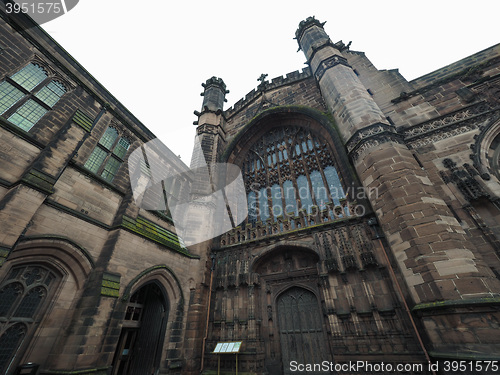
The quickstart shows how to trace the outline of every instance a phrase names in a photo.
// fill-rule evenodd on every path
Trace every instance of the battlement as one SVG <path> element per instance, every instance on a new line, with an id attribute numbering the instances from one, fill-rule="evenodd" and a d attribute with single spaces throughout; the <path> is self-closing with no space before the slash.
<path id="1" fill-rule="evenodd" d="M 266 91 L 272 90 L 280 87 L 286 85 L 308 78 L 312 76 L 310 68 L 306 67 L 301 71 L 297 70 L 289 73 L 285 76 L 281 76 L 273 78 L 270 82 L 266 81 L 255 89 L 253 89 L 241 99 L 228 109 L 224 111 L 226 118 L 229 118 L 250 102 L 260 95 L 261 92 Z"/>
<path id="2" fill-rule="evenodd" d="M 323 28 L 323 27 L 326 22 L 321 22 L 318 20 L 313 16 L 312 17 L 308 17 L 307 19 L 300 22 L 295 34 L 295 40 L 296 38 L 299 43 L 301 37 L 303 33 L 306 29 L 315 25 L 316 26 Z"/>

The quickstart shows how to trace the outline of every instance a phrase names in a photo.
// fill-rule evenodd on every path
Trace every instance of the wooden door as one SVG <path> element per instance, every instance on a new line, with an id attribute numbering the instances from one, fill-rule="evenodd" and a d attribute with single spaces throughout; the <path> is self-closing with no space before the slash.
<path id="1" fill-rule="evenodd" d="M 290 364 L 293 361 L 304 364 L 321 364 L 323 361 L 331 359 L 323 329 L 322 319 L 317 298 L 313 293 L 305 289 L 297 287 L 292 287 L 279 296 L 277 300 L 277 308 L 283 368 L 283 374 L 297 374 L 301 372 L 291 371 Z M 324 374 L 324 372 L 312 372 L 308 371 L 307 374 Z"/>
<path id="2" fill-rule="evenodd" d="M 132 296 L 128 306 L 123 325 L 121 336 L 115 353 L 115 357 L 113 367 L 113 375 L 148 375 L 157 374 L 159 369 L 168 313 L 168 304 L 162 291 L 154 282 L 143 287 Z"/>

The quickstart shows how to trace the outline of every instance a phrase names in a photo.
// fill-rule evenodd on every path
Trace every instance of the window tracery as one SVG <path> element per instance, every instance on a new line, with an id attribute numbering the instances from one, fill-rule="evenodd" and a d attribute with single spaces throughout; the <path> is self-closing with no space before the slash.
<path id="1" fill-rule="evenodd" d="M 313 215 L 314 210 L 327 210 L 327 204 L 333 202 L 336 206 L 346 197 L 339 175 L 335 166 L 333 155 L 326 141 L 307 128 L 298 126 L 285 126 L 273 128 L 252 145 L 245 158 L 242 167 L 247 195 L 249 213 L 247 222 L 254 225 L 259 221 L 264 222 L 269 221 L 274 222 L 280 217 L 288 216 L 297 217 L 301 211 Z"/>
<path id="2" fill-rule="evenodd" d="M 54 73 L 38 62 L 32 62 L 0 83 L 0 112 L 7 120 L 25 131 L 29 131 L 46 113 L 50 111 L 59 100 L 68 90 L 67 84 L 57 77 L 54 77 Z"/>
<path id="3" fill-rule="evenodd" d="M 0 287 L 0 373 L 7 372 L 12 362 L 12 358 L 19 349 L 24 339 L 29 332 L 42 315 L 43 311 L 43 307 L 48 298 L 49 293 L 53 293 L 57 287 L 58 283 L 58 277 L 50 270 L 38 265 L 24 265 L 22 266 L 14 267 Z"/>

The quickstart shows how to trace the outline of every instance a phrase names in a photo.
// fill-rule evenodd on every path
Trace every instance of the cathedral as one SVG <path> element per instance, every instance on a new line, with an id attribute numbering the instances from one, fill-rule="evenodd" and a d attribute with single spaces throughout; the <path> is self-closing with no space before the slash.
<path id="1" fill-rule="evenodd" d="M 53 375 L 262 374 L 495 374 L 500 368 L 500 43 L 410 82 L 396 70 L 377 70 L 366 55 L 328 37 L 320 21 L 312 16 L 299 23 L 294 36 L 309 65 L 305 69 L 274 78 L 261 77 L 259 85 L 230 108 L 223 108 L 228 83 L 217 77 L 207 78 L 196 125 L 198 140 L 191 167 L 172 156 L 167 167 L 182 177 L 172 183 L 153 181 L 157 173 L 144 148 L 157 137 L 27 15 L 7 13 L 0 8 L 0 373 Z M 207 179 L 195 172 L 200 163 L 208 166 L 226 164 L 238 167 L 243 189 L 229 229 L 198 241 L 194 231 L 215 225 L 187 209 L 185 222 L 176 221 L 181 201 L 192 201 L 203 212 L 213 209 L 203 197 L 211 193 Z M 142 202 L 133 188 L 131 170 L 137 170 L 149 189 Z M 155 194 L 165 200 L 163 206 L 146 204 Z M 231 182 L 209 169 L 220 187 Z"/>

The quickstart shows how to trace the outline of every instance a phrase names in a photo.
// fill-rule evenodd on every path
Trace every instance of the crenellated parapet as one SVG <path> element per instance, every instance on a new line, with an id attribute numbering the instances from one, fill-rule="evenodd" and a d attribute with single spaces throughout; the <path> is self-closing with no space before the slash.
<path id="1" fill-rule="evenodd" d="M 298 70 L 289 73 L 284 76 L 280 76 L 273 78 L 270 82 L 266 81 L 262 84 L 256 89 L 251 90 L 245 97 L 236 102 L 233 106 L 224 111 L 225 118 L 229 119 L 254 100 L 262 95 L 263 92 L 266 91 L 275 90 L 288 85 L 296 83 L 300 81 L 312 77 L 310 67 L 306 67 L 300 71 Z"/>

